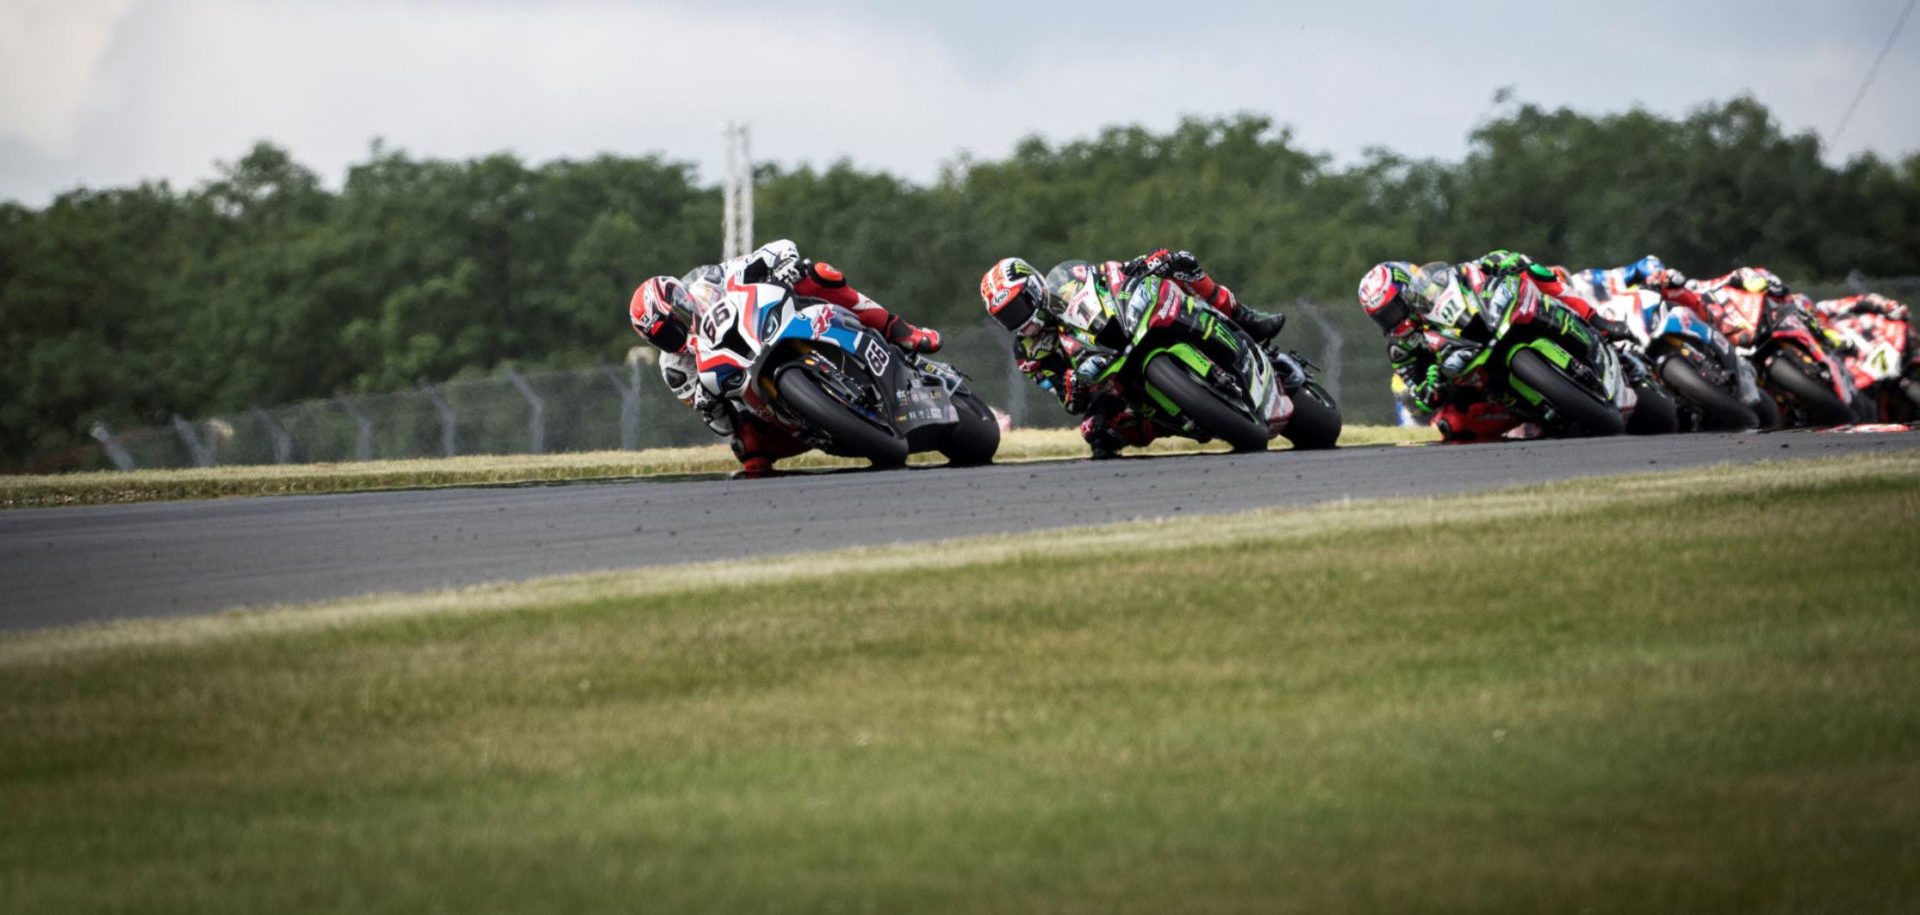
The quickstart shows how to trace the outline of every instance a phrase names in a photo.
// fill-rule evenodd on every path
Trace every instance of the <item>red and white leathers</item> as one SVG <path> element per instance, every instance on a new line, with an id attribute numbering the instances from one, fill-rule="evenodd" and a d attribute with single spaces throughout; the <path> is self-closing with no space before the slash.
<path id="1" fill-rule="evenodd" d="M 692 324 L 723 296 L 728 278 L 780 283 L 797 295 L 824 300 L 852 311 L 860 321 L 902 348 L 932 351 L 940 347 L 939 333 L 914 327 L 849 285 L 841 273 L 829 264 L 802 259 L 792 241 L 783 239 L 723 263 L 698 267 L 677 282 L 684 286 L 691 313 L 684 318 Z M 742 410 L 734 409 L 699 383 L 697 337 L 689 332 L 679 349 L 663 353 L 660 364 L 663 379 L 682 404 L 698 410 L 714 432 L 727 438 L 745 473 L 755 475 L 770 472 L 775 461 L 804 452 L 808 447 L 787 433 Z M 654 342 L 644 328 L 657 323 L 657 314 L 649 311 L 648 296 L 660 294 L 660 282 L 673 283 L 672 278 L 654 278 L 636 290 L 630 303 L 630 317 L 637 333 Z"/>
<path id="2" fill-rule="evenodd" d="M 690 289 L 697 282 L 712 289 L 716 297 L 723 293 L 727 277 L 738 277 L 748 282 L 773 282 L 786 287 L 799 296 L 820 299 L 852 311 L 862 323 L 902 349 L 920 352 L 935 352 L 941 347 L 941 336 L 937 331 L 916 327 L 850 285 L 841 271 L 826 262 L 803 258 L 791 240 L 781 239 L 765 245 L 753 252 L 720 264 L 698 268 L 686 277 Z"/>
<path id="3" fill-rule="evenodd" d="M 1751 291 L 1765 290 L 1768 303 L 1775 306 L 1785 305 L 1789 291 L 1777 275 L 1764 268 L 1742 267 L 1721 276 L 1706 280 L 1690 281 L 1686 284 L 1686 290 L 1694 293 L 1692 303 L 1676 298 L 1669 299 L 1690 306 L 1704 319 L 1711 322 L 1716 319 L 1708 312 L 1704 300 L 1719 290 L 1731 286 L 1739 285 Z"/>
<path id="4" fill-rule="evenodd" d="M 1830 324 L 1834 319 L 1857 314 L 1872 314 L 1883 315 L 1897 321 L 1908 320 L 1908 307 L 1902 303 L 1878 294 L 1865 294 L 1815 302 L 1812 309 L 1823 324 Z"/>

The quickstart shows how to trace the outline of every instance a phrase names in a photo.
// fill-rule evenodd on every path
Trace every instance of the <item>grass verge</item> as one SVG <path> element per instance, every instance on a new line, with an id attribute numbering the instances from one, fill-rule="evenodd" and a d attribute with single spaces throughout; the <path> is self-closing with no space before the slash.
<path id="1" fill-rule="evenodd" d="M 1902 454 L 1568 483 L 1475 496 L 1340 505 L 536 583 L 0 638 L 0 911 L 1205 911 L 1908 911 L 1920 888 L 1920 593 L 1909 571 L 1920 540 L 1920 456 Z"/>
<path id="2" fill-rule="evenodd" d="M 456 458 L 323 464 L 235 466 L 218 468 L 0 476 L 0 508 L 27 508 L 253 496 L 352 492 L 390 489 L 623 479 L 661 475 L 727 473 L 739 467 L 726 446 L 653 449 L 639 452 L 608 451 L 550 455 L 465 456 Z M 1072 429 L 1024 429 L 1005 434 L 998 458 L 1001 462 L 1084 457 L 1086 445 Z M 1427 427 L 1357 426 L 1344 429 L 1342 446 L 1428 441 L 1435 437 Z M 813 452 L 780 462 L 783 469 L 863 466 L 867 463 Z M 1186 440 L 1166 439 L 1146 449 L 1157 454 L 1226 450 L 1222 444 L 1202 445 Z M 913 463 L 941 463 L 938 454 L 917 455 Z"/>

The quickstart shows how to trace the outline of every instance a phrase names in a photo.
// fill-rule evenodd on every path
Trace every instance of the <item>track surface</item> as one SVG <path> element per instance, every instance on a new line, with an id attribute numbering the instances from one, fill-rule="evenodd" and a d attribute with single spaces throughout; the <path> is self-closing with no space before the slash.
<path id="1" fill-rule="evenodd" d="M 1099 463 L 1066 461 L 972 468 L 817 474 L 762 480 L 654 481 L 558 486 L 452 489 L 0 512 L 0 630 L 24 630 L 128 617 L 167 615 L 602 570 L 1268 507 L 1303 505 L 1341 499 L 1443 494 L 1575 477 L 1660 470 L 1730 461 L 1758 461 L 1920 448 L 1920 434 L 1750 433 L 1507 443 L 1466 447 L 1374 447 L 1325 452 L 1142 458 Z"/>

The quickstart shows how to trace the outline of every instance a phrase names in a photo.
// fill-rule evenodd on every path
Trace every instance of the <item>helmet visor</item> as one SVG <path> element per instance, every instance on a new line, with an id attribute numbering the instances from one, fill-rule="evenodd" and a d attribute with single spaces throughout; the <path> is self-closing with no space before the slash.
<path id="1" fill-rule="evenodd" d="M 1029 336 L 1039 328 L 1038 311 L 1033 293 L 1035 281 L 1030 280 L 1014 291 L 996 308 L 991 311 L 992 316 L 1002 327 L 1018 336 Z"/>

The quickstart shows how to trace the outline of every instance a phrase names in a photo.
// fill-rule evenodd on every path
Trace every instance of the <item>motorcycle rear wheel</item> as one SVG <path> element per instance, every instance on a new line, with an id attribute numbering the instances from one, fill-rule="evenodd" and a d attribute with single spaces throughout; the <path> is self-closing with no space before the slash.
<path id="1" fill-rule="evenodd" d="M 1810 423 L 1817 425 L 1840 425 L 1853 422 L 1853 412 L 1850 406 L 1842 400 L 1829 384 L 1808 374 L 1801 363 L 1812 358 L 1796 349 L 1785 348 L 1768 364 L 1768 377 L 1804 409 Z"/>
<path id="2" fill-rule="evenodd" d="M 894 431 L 877 426 L 854 412 L 853 408 L 827 393 L 811 375 L 798 364 L 782 368 L 776 378 L 776 387 L 785 403 L 809 423 L 827 434 L 838 450 L 852 456 L 864 457 L 878 466 L 898 466 L 907 460 L 909 449 L 906 439 Z"/>
<path id="3" fill-rule="evenodd" d="M 1195 376 L 1186 365 L 1173 356 L 1160 354 L 1149 360 L 1144 371 L 1146 378 L 1163 396 L 1175 403 L 1193 424 L 1210 436 L 1228 442 L 1236 453 L 1267 450 L 1270 433 L 1265 423 L 1256 421 L 1225 400 L 1223 396 Z"/>
<path id="4" fill-rule="evenodd" d="M 955 467 L 990 464 L 1000 442 L 1001 432 L 997 419 L 987 404 L 969 391 L 955 394 L 953 400 L 959 419 L 939 449 Z"/>
<path id="5" fill-rule="evenodd" d="M 1676 394 L 1688 402 L 1701 415 L 1702 429 L 1730 431 L 1751 428 L 1758 422 L 1757 416 L 1732 393 L 1707 381 L 1690 362 L 1676 356 L 1665 361 L 1660 368 L 1660 375 Z"/>
<path id="6" fill-rule="evenodd" d="M 1539 393 L 1558 416 L 1591 435 L 1604 436 L 1618 435 L 1625 431 L 1626 421 L 1617 408 L 1584 389 L 1560 372 L 1539 353 L 1530 349 L 1522 349 L 1515 353 L 1509 365 L 1511 373 Z"/>
<path id="7" fill-rule="evenodd" d="M 1341 412 L 1330 395 L 1317 382 L 1307 381 L 1291 397 L 1294 410 L 1282 432 L 1296 450 L 1314 450 L 1334 448 L 1340 437 L 1343 425 Z"/>

